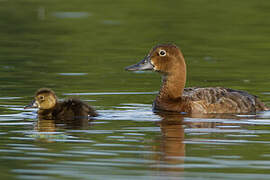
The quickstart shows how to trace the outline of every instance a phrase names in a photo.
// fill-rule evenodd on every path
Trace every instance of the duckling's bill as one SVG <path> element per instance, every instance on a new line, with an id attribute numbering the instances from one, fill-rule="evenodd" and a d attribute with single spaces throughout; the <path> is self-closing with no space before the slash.
<path id="1" fill-rule="evenodd" d="M 132 65 L 129 66 L 125 68 L 125 70 L 129 71 L 133 71 L 148 70 L 153 70 L 154 68 L 153 63 L 152 65 L 150 56 L 147 56 L 147 57 L 143 59 L 143 60 L 136 64 Z"/>
<path id="2" fill-rule="evenodd" d="M 34 100 L 32 102 L 24 107 L 24 109 L 37 108 L 39 107 L 37 102 L 38 101 Z"/>

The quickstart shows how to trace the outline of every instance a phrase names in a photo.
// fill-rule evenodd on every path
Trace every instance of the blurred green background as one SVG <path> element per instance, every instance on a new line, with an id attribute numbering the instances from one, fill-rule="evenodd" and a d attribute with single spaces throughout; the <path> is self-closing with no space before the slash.
<path id="1" fill-rule="evenodd" d="M 261 94 L 270 92 L 269 58 L 270 54 L 270 20 L 270 2 L 261 0 L 257 1 L 237 0 L 220 1 L 212 0 L 173 0 L 163 1 L 151 0 L 147 1 L 141 0 L 79 0 L 75 1 L 51 0 L 46 1 L 38 0 L 0 0 L 0 70 L 1 96 L 26 97 L 22 101 L 11 102 L 23 104 L 30 99 L 36 89 L 43 87 L 53 88 L 61 98 L 63 93 L 123 92 L 149 92 L 158 91 L 160 84 L 160 78 L 158 74 L 149 72 L 141 73 L 124 72 L 124 67 L 138 61 L 146 55 L 152 47 L 160 43 L 174 43 L 182 48 L 188 67 L 188 79 L 187 86 L 222 86 L 246 90 L 261 97 L 265 101 L 270 101 L 269 95 Z M 150 104 L 155 95 L 125 95 L 119 96 L 114 95 L 110 96 L 84 96 L 85 99 L 98 100 L 92 103 L 97 106 L 108 106 L 126 102 Z M 60 73 L 88 73 L 83 75 L 73 74 L 69 75 Z"/>

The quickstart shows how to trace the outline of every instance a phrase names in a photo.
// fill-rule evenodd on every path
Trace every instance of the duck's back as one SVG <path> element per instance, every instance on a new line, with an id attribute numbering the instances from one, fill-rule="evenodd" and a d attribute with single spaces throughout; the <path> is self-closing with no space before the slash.
<path id="1" fill-rule="evenodd" d="M 269 110 L 270 109 L 263 104 L 257 97 L 248 93 L 244 91 L 234 90 L 229 88 L 215 87 L 211 87 L 207 88 L 185 88 L 182 96 L 185 101 L 189 102 L 190 109 L 191 113 L 247 113 L 260 111 Z"/>
<path id="2" fill-rule="evenodd" d="M 54 114 L 57 118 L 58 119 L 64 119 L 75 118 L 86 117 L 90 116 L 93 117 L 97 116 L 97 114 L 96 112 L 91 106 L 84 102 L 78 99 L 67 99 L 67 100 L 60 102 L 59 102 L 58 106 L 55 111 Z"/>

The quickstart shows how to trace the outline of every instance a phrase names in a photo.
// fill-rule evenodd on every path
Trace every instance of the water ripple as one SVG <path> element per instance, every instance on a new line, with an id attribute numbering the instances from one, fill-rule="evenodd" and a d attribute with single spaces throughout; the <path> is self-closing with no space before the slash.
<path id="1" fill-rule="evenodd" d="M 84 18 L 90 16 L 91 16 L 91 14 L 87 12 L 54 12 L 56 13 L 52 13 L 52 15 L 58 18 Z"/>
<path id="2" fill-rule="evenodd" d="M 62 95 L 75 95 L 79 96 L 88 95 L 140 95 L 153 94 L 157 94 L 156 90 L 155 92 L 105 92 L 89 93 L 65 93 Z"/>

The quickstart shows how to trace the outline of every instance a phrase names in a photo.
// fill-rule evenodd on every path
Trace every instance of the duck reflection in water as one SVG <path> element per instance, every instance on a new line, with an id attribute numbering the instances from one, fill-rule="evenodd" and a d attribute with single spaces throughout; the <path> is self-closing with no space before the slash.
<path id="1" fill-rule="evenodd" d="M 183 125 L 184 121 L 184 116 L 179 114 L 165 113 L 155 113 L 160 116 L 162 120 L 157 124 L 160 126 L 161 132 L 161 139 L 157 141 L 159 141 L 159 147 L 155 147 L 156 150 L 161 152 L 162 153 L 157 153 L 155 159 L 157 159 L 159 163 L 157 166 L 159 170 L 160 169 L 164 170 L 164 169 L 172 171 L 179 171 L 183 170 L 182 166 L 181 166 L 184 162 L 185 153 L 184 134 L 184 129 Z"/>
<path id="2" fill-rule="evenodd" d="M 42 132 L 53 132 L 58 131 L 56 130 L 60 128 L 63 129 L 88 129 L 92 120 L 90 120 L 86 117 L 87 118 L 80 117 L 82 118 L 66 119 L 58 120 L 46 119 L 42 119 L 39 117 L 37 122 L 35 126 L 35 130 Z"/>
<path id="3" fill-rule="evenodd" d="M 160 144 L 159 151 L 161 151 L 161 155 L 159 158 L 159 160 L 162 164 L 165 163 L 165 165 L 169 170 L 176 170 L 178 171 L 184 168 L 179 168 L 178 164 L 182 164 L 184 163 L 185 151 L 184 136 L 184 129 L 183 125 L 184 115 L 174 114 L 157 113 L 162 119 L 159 123 L 159 124 L 161 131 L 162 137 L 160 141 Z"/>
<path id="4" fill-rule="evenodd" d="M 161 133 L 161 139 L 157 140 L 159 145 L 152 147 L 157 151 L 161 153 L 156 153 L 154 158 L 158 163 L 156 166 L 158 170 L 161 170 L 161 172 L 172 171 L 177 171 L 179 172 L 184 171 L 184 161 L 186 154 L 185 134 L 185 130 L 192 129 L 199 129 L 211 129 L 209 128 L 217 129 L 215 128 L 222 129 L 228 129 L 224 126 L 233 126 L 237 125 L 242 127 L 246 125 L 236 123 L 238 122 L 236 121 L 244 118 L 237 117 L 231 113 L 231 115 L 227 114 L 210 114 L 202 116 L 202 115 L 196 117 L 195 115 L 191 117 L 189 116 L 177 113 L 159 112 L 155 114 L 160 115 L 161 121 L 157 123 L 160 127 Z M 231 123 L 224 123 L 218 120 L 224 119 L 224 118 L 228 119 L 228 117 L 231 121 Z M 201 119 L 203 121 L 198 122 L 197 119 Z M 232 122 L 235 120 L 235 123 Z M 198 140 L 198 137 L 195 138 Z M 209 122 L 206 121 L 209 120 Z"/>
<path id="5" fill-rule="evenodd" d="M 62 121 L 47 119 L 42 119 L 38 118 L 38 120 L 35 124 L 34 127 L 34 131 L 35 132 L 31 133 L 30 137 L 43 142 L 53 142 L 61 140 L 62 141 L 68 139 L 69 139 L 69 135 L 68 135 L 63 131 L 61 130 L 66 129 L 70 129 L 74 130 L 76 129 L 80 130 L 84 129 L 88 129 L 92 124 L 89 123 L 89 119 L 87 118 L 79 118 L 71 120 L 71 119 Z"/>

